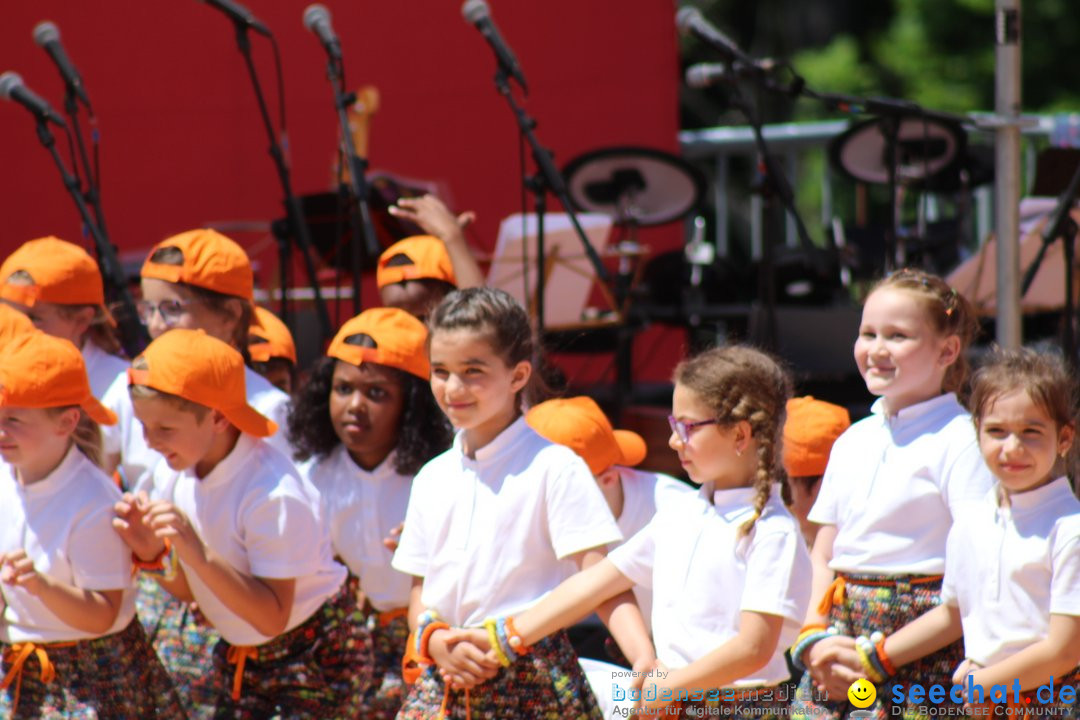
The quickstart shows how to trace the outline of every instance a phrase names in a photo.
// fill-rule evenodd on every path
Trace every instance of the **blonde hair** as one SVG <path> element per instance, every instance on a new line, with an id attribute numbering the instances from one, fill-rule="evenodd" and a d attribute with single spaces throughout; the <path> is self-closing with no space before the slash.
<path id="1" fill-rule="evenodd" d="M 89 328 L 81 340 L 88 340 L 106 353 L 125 357 L 117 330 L 110 322 L 105 306 L 96 304 L 74 304 L 52 303 L 66 320 L 87 308 L 92 308 L 94 312 Z M 19 286 L 32 286 L 36 284 L 31 274 L 24 270 L 16 270 L 5 280 L 9 284 Z"/>
<path id="2" fill-rule="evenodd" d="M 78 406 L 48 407 L 46 411 L 53 417 L 72 409 L 79 411 L 79 419 L 71 435 L 71 439 L 80 452 L 92 463 L 99 468 L 104 468 L 104 455 L 102 437 L 100 426 L 84 411 Z"/>
<path id="3" fill-rule="evenodd" d="M 774 479 L 782 483 L 787 481 L 782 465 L 780 448 L 787 401 L 792 395 L 792 384 L 788 373 L 768 354 L 749 347 L 736 345 L 708 350 L 678 365 L 674 373 L 675 382 L 690 389 L 710 408 L 721 425 L 729 426 L 742 421 L 748 422 L 757 445 L 757 468 L 751 485 L 755 489 L 754 514 L 740 529 L 740 538 L 748 535 L 761 515 L 771 494 L 771 485 Z"/>

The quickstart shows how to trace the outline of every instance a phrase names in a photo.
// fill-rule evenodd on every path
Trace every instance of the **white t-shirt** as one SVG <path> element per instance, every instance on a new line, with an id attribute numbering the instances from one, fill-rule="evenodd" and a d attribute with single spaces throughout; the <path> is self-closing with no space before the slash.
<path id="1" fill-rule="evenodd" d="M 734 686 L 774 685 L 790 678 L 783 651 L 796 640 L 809 602 L 811 590 L 811 562 L 798 526 L 781 501 L 779 486 L 775 486 L 750 536 L 739 538 L 739 530 L 753 513 L 754 488 L 728 489 L 712 493 L 711 502 L 706 488 L 695 494 L 681 496 L 659 508 L 649 525 L 610 554 L 609 559 L 629 580 L 654 590 L 653 633 L 658 660 L 671 667 L 682 667 L 701 658 L 738 635 L 741 611 L 752 611 L 784 618 L 776 653 L 765 667 L 735 682 Z"/>
<path id="2" fill-rule="evenodd" d="M 422 602 L 453 626 L 479 626 L 486 618 L 517 613 L 533 605 L 569 575 L 568 564 L 561 561 L 570 555 L 621 540 L 617 526 L 588 467 L 573 451 L 545 440 L 519 418 L 470 459 L 462 451 L 463 434 L 459 431 L 451 448 L 425 465 L 414 479 L 401 540 L 391 565 L 401 572 L 424 578 Z"/>
<path id="3" fill-rule="evenodd" d="M 1080 615 L 1080 503 L 1072 492 L 1068 479 L 1062 477 L 1043 487 L 1011 496 L 1010 505 L 999 507 L 995 488 L 978 507 L 955 522 L 948 537 L 945 576 L 942 589 L 942 600 L 960 608 L 967 656 L 985 666 L 997 663 L 1048 636 L 1050 614 Z"/>
<path id="4" fill-rule="evenodd" d="M 118 422 L 112 426 L 102 426 L 104 451 L 109 454 L 119 453 L 121 457 L 119 468 L 123 475 L 126 487 L 133 490 L 150 490 L 148 483 L 155 468 L 162 456 L 148 447 L 145 441 L 142 425 L 135 416 L 128 389 L 128 379 L 125 372 L 113 382 L 102 399 L 103 404 L 117 414 Z M 289 399 L 286 394 L 249 368 L 245 367 L 245 385 L 248 404 L 262 414 L 278 424 L 278 431 L 265 440 L 277 448 L 291 461 L 293 451 L 287 440 L 286 427 Z"/>
<path id="5" fill-rule="evenodd" d="M 307 475 L 320 493 L 334 551 L 360 580 L 360 586 L 373 607 L 382 612 L 409 606 L 412 577 L 393 569 L 390 564 L 394 553 L 382 543 L 390 531 L 404 521 L 413 477 L 395 472 L 393 452 L 373 471 L 365 471 L 354 462 L 344 445 L 339 444 L 325 459 L 306 468 Z"/>
<path id="6" fill-rule="evenodd" d="M 37 571 L 64 583 L 87 590 L 124 590 L 121 607 L 116 620 L 108 632 L 97 635 L 67 625 L 40 600 L 23 589 L 6 583 L 0 583 L 3 611 L 0 617 L 0 641 L 7 643 L 24 642 L 65 642 L 89 639 L 121 631 L 133 620 L 135 612 L 131 552 L 112 527 L 113 506 L 120 498 L 120 492 L 108 477 L 73 445 L 57 468 L 41 481 L 25 486 L 16 481 L 13 467 L 0 461 L 0 554 L 23 549 L 32 560 Z"/>
<path id="7" fill-rule="evenodd" d="M 834 444 L 817 499 L 808 516 L 811 522 L 838 527 L 829 567 L 836 571 L 889 574 L 940 574 L 944 572 L 946 538 L 953 521 L 985 495 L 994 481 L 980 454 L 972 420 L 951 392 L 901 410 L 895 417 L 886 416 L 881 399 L 872 406 L 873 414 L 849 427 Z"/>
<path id="8" fill-rule="evenodd" d="M 321 514 L 320 501 L 316 489 L 298 474 L 293 463 L 265 442 L 241 433 L 234 450 L 201 480 L 190 471 L 175 472 L 160 462 L 153 477 L 154 497 L 170 501 L 187 516 L 197 535 L 237 571 L 257 577 L 275 579 L 295 579 L 295 597 L 285 633 L 303 623 L 341 587 L 346 575 L 345 568 L 333 560 L 328 528 Z M 230 644 L 257 646 L 274 639 L 262 634 L 228 608 L 182 560 L 189 587 L 203 614 Z"/>
<path id="9" fill-rule="evenodd" d="M 659 508 L 671 501 L 685 495 L 696 494 L 692 487 L 665 474 L 650 472 L 618 466 L 623 490 L 623 506 L 621 514 L 617 519 L 617 525 L 624 538 L 628 539 L 635 535 L 649 523 Z M 635 585 L 633 592 L 647 627 L 651 633 L 652 610 L 652 591 L 643 586 Z M 610 551 L 619 544 L 614 544 L 608 547 Z"/>
<path id="10" fill-rule="evenodd" d="M 93 396 L 100 400 L 120 375 L 124 376 L 126 381 L 126 370 L 129 366 L 129 362 L 123 358 L 104 351 L 91 341 L 86 339 L 81 349 L 86 371 Z"/>

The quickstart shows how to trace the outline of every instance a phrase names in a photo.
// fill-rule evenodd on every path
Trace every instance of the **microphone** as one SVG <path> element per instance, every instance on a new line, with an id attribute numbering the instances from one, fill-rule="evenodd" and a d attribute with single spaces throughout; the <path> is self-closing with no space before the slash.
<path id="1" fill-rule="evenodd" d="M 330 58 L 338 61 L 342 60 L 340 44 L 331 24 L 331 15 L 328 9 L 322 4 L 317 3 L 307 6 L 303 14 L 303 25 L 317 36 Z"/>
<path id="2" fill-rule="evenodd" d="M 748 68 L 753 68 L 757 66 L 754 60 L 741 50 L 735 42 L 706 20 L 698 8 L 686 6 L 680 9 L 676 14 L 676 24 L 681 33 L 695 35 L 721 54 L 726 62 L 733 63 L 741 63 Z"/>
<path id="3" fill-rule="evenodd" d="M 269 37 L 273 35 L 266 25 L 259 20 L 244 6 L 231 0 L 201 0 L 206 4 L 212 6 L 225 14 L 236 23 L 246 28 L 250 28 L 263 35 Z"/>
<path id="4" fill-rule="evenodd" d="M 737 81 L 743 75 L 770 71 L 781 64 L 770 58 L 755 61 L 752 67 L 748 68 L 740 62 L 731 64 L 725 63 L 699 63 L 688 67 L 685 73 L 685 82 L 687 86 L 696 89 L 704 89 L 719 84 L 731 84 Z"/>
<path id="5" fill-rule="evenodd" d="M 465 20 L 476 27 L 484 37 L 495 53 L 499 64 L 512 75 L 527 95 L 528 90 L 526 81 L 516 58 L 510 48 L 504 41 L 490 16 L 490 10 L 485 0 L 466 0 L 462 7 L 462 14 Z"/>
<path id="6" fill-rule="evenodd" d="M 61 75 L 68 87 L 88 109 L 92 108 L 79 73 L 67 55 L 60 39 L 60 33 L 56 24 L 50 21 L 42 21 L 35 26 L 32 33 L 35 44 L 43 48 L 57 66 Z"/>
<path id="7" fill-rule="evenodd" d="M 22 105 L 33 113 L 40 120 L 48 120 L 61 127 L 67 128 L 63 118 L 55 112 L 48 102 L 26 87 L 21 76 L 15 72 L 9 71 L 0 75 L 0 98 L 14 101 Z"/>

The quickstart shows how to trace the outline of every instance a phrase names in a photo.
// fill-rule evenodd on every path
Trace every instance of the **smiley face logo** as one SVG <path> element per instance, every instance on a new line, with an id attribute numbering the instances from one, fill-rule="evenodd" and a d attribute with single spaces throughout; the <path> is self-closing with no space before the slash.
<path id="1" fill-rule="evenodd" d="M 865 708 L 873 704 L 876 699 L 876 688 L 874 684 L 865 679 L 860 678 L 849 687 L 847 694 L 849 702 L 854 706 L 858 708 Z"/>

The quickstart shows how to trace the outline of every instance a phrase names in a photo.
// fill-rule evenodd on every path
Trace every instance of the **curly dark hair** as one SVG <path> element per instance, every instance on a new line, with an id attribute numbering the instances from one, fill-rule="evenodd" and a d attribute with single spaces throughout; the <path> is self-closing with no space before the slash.
<path id="1" fill-rule="evenodd" d="M 424 464 L 449 447 L 453 436 L 452 429 L 445 416 L 437 405 L 428 384 L 420 378 L 409 373 L 391 368 L 401 379 L 403 390 L 403 408 L 395 451 L 395 470 L 402 475 L 415 475 Z M 321 460 L 331 453 L 341 442 L 334 430 L 329 414 L 329 401 L 337 359 L 323 356 L 314 366 L 308 381 L 294 394 L 290 403 L 287 424 L 288 437 L 295 450 L 294 456 L 299 462 L 314 457 Z"/>

